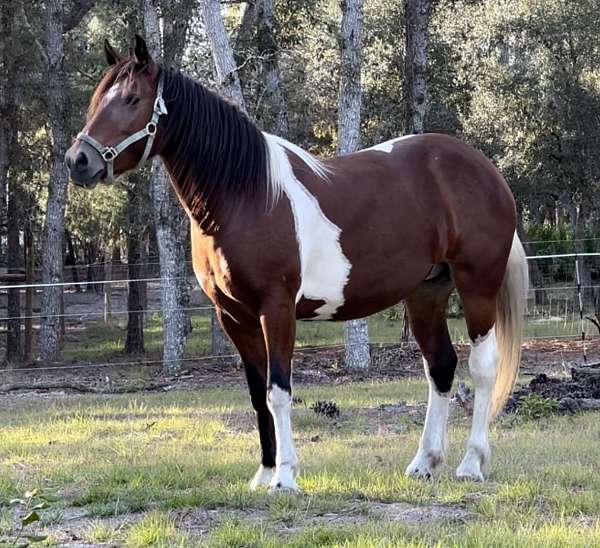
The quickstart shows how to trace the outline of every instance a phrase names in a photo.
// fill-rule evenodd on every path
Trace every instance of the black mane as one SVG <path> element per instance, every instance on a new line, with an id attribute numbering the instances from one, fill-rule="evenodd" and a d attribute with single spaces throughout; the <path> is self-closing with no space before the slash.
<path id="1" fill-rule="evenodd" d="M 208 226 L 215 224 L 215 214 L 228 214 L 242 199 L 268 195 L 269 167 L 267 144 L 262 133 L 237 106 L 233 105 L 199 83 L 173 70 L 160 69 L 164 79 L 163 97 L 168 111 L 164 124 L 159 131 L 160 147 L 159 154 L 163 157 L 182 199 L 192 214 L 201 224 Z"/>

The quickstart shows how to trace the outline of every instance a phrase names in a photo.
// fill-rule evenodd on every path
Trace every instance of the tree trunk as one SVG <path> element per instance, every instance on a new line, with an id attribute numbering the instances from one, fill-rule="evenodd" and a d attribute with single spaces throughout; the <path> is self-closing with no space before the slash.
<path id="1" fill-rule="evenodd" d="M 424 132 L 427 93 L 426 84 L 428 29 L 431 0 L 405 0 L 405 28 L 406 40 L 405 63 L 405 134 L 420 134 Z M 404 308 L 403 328 L 401 340 L 407 342 L 411 335 L 408 314 L 405 306 Z"/>
<path id="2" fill-rule="evenodd" d="M 128 313 L 127 334 L 125 346 L 125 353 L 139 355 L 144 353 L 144 318 L 146 281 L 138 281 L 146 277 L 145 267 L 147 230 L 145 210 L 144 206 L 148 200 L 148 195 L 146 191 L 147 182 L 142 175 L 136 173 L 129 176 L 132 187 L 128 191 L 128 218 L 129 222 L 127 244 L 128 276 Z"/>
<path id="3" fill-rule="evenodd" d="M 21 258 L 20 250 L 19 229 L 21 222 L 21 215 L 19 215 L 18 192 L 16 181 L 17 170 L 10 167 L 15 160 L 15 148 L 17 144 L 16 129 L 18 125 L 16 118 L 15 91 L 17 78 L 13 40 L 14 15 L 16 7 L 12 1 L 8 0 L 0 13 L 0 30 L 2 37 L 0 44 L 0 227 L 7 226 L 7 264 L 9 273 L 18 272 Z M 7 322 L 6 359 L 9 362 L 21 361 L 21 325 L 20 294 L 19 289 L 8 289 L 8 295 L 6 316 L 10 318 Z"/>
<path id="4" fill-rule="evenodd" d="M 218 0 L 202 0 L 202 12 L 205 32 L 211 47 L 218 87 L 222 95 L 237 104 L 242 111 L 246 113 L 246 107 L 242 92 L 240 80 L 229 39 L 221 15 L 220 4 Z M 212 355 L 230 354 L 232 350 L 229 340 L 223 332 L 214 311 L 211 318 L 212 334 Z"/>
<path id="5" fill-rule="evenodd" d="M 30 363 L 32 359 L 33 339 L 33 309 L 34 289 L 29 286 L 26 290 L 25 317 L 25 334 L 24 357 L 25 363 Z M 26 264 L 26 284 L 31 286 L 34 282 L 35 260 L 35 253 L 34 238 L 31 219 L 29 220 L 25 232 Z"/>
<path id="6" fill-rule="evenodd" d="M 427 59 L 428 28 L 431 0 L 405 0 L 406 42 L 405 67 L 406 122 L 406 134 L 423 133 L 426 107 L 426 81 Z"/>
<path id="7" fill-rule="evenodd" d="M 47 59 L 47 97 L 52 139 L 51 161 L 47 205 L 42 238 L 42 284 L 62 283 L 64 224 L 64 217 L 68 186 L 68 176 L 64 164 L 64 155 L 68 145 L 67 115 L 68 111 L 65 84 L 63 40 L 63 0 L 47 0 L 44 5 L 45 29 L 45 52 Z M 41 309 L 40 353 L 42 361 L 56 361 L 60 358 L 62 338 L 60 317 L 61 299 L 63 291 L 62 286 L 44 287 L 42 292 Z"/>
<path id="8" fill-rule="evenodd" d="M 8 186 L 8 209 L 7 213 L 8 231 L 7 245 L 8 243 L 7 255 L 8 273 L 17 273 L 21 271 L 21 260 L 22 256 L 21 252 L 19 228 L 20 220 L 20 213 L 18 203 L 18 191 L 14 186 L 14 173 L 12 180 Z M 21 335 L 21 308 L 20 289 L 17 288 L 8 290 L 7 314 L 10 319 L 7 321 L 7 337 L 6 358 L 8 362 L 19 362 L 22 358 Z"/>
<path id="9" fill-rule="evenodd" d="M 283 90 L 279 65 L 279 51 L 273 32 L 274 17 L 273 0 L 257 0 L 256 4 L 257 38 L 259 54 L 262 58 L 262 76 L 264 88 L 264 98 L 270 112 L 268 118 L 269 122 L 268 129 L 281 137 L 287 137 L 289 132 L 287 104 Z"/>
<path id="10" fill-rule="evenodd" d="M 587 206 L 584 202 L 578 204 L 572 196 L 569 209 L 573 231 L 574 249 L 576 253 L 585 253 L 585 247 L 583 239 L 585 238 L 585 224 L 589 214 Z M 595 310 L 595 304 L 594 293 L 591 287 L 592 283 L 591 278 L 591 274 L 584 257 L 577 257 L 576 260 L 581 286 L 581 293 L 584 312 L 591 310 Z M 575 299 L 579 299 L 578 294 Z"/>
<path id="11" fill-rule="evenodd" d="M 363 0 L 345 0 L 342 4 L 340 80 L 339 94 L 338 143 L 337 150 L 338 154 L 346 154 L 359 150 L 361 143 L 361 133 L 360 129 L 362 96 L 361 83 L 361 42 L 363 22 Z M 345 366 L 351 369 L 367 369 L 370 364 L 370 354 L 367 319 L 360 319 L 346 322 L 344 330 L 345 334 Z"/>
<path id="12" fill-rule="evenodd" d="M 0 12 L 0 32 L 2 36 L 0 43 L 0 227 L 5 225 L 7 216 L 7 180 L 12 145 L 15 139 L 15 133 L 16 125 L 14 124 L 15 106 L 14 96 L 15 78 L 14 69 L 15 71 L 14 55 L 12 48 L 11 36 L 14 24 L 14 17 L 15 7 L 11 0 L 7 0 L 6 4 Z"/>
<path id="13" fill-rule="evenodd" d="M 201 0 L 203 21 L 206 34 L 211 47 L 215 69 L 216 83 L 222 95 L 228 99 L 236 103 L 241 109 L 245 111 L 245 105 L 238 73 L 233 53 L 221 14 L 221 6 L 219 0 Z"/>
<path id="14" fill-rule="evenodd" d="M 151 183 L 156 233 L 159 251 L 163 321 L 163 366 L 165 371 L 172 373 L 180 369 L 185 353 L 188 331 L 188 317 L 189 299 L 185 245 L 188 237 L 189 222 L 178 201 L 162 162 L 158 158 L 154 163 Z M 156 58 L 160 58 L 161 42 L 165 61 L 171 66 L 178 67 L 181 61 L 192 3 L 188 2 L 184 4 L 161 0 L 160 4 L 162 19 L 162 33 L 156 6 L 151 0 L 144 0 L 144 25 L 151 53 Z"/>

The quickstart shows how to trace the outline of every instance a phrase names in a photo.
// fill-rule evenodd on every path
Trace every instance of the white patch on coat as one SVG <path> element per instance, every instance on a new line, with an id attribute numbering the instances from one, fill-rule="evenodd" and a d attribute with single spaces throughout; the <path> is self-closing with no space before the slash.
<path id="1" fill-rule="evenodd" d="M 469 359 L 469 368 L 475 389 L 475 394 L 472 427 L 467 443 L 465 456 L 457 470 L 457 477 L 471 479 L 482 482 L 488 467 L 491 453 L 488 438 L 488 434 L 491 411 L 491 402 L 494 386 L 496 381 L 497 367 L 499 359 L 496 339 L 495 328 L 493 327 L 484 337 L 479 337 L 472 343 Z"/>
<path id="2" fill-rule="evenodd" d="M 120 93 L 120 82 L 117 83 L 113 84 L 105 94 L 104 98 L 105 97 L 107 101 L 109 101 L 114 97 Z"/>
<path id="3" fill-rule="evenodd" d="M 370 151 L 378 151 L 387 153 L 391 153 L 393 149 L 395 144 L 400 141 L 415 137 L 415 135 L 407 135 L 395 138 L 379 144 L 370 147 L 362 150 L 359 152 Z"/>
<path id="4" fill-rule="evenodd" d="M 406 474 L 410 476 L 423 477 L 434 477 L 440 471 L 445 457 L 447 428 L 449 409 L 449 393 L 441 394 L 429 374 L 427 361 L 423 359 L 427 378 L 429 383 L 429 397 L 425 422 L 417 453 L 412 461 L 406 469 Z"/>
<path id="5" fill-rule="evenodd" d="M 299 250 L 301 275 L 301 284 L 296 296 L 296 304 L 302 298 L 322 300 L 326 303 L 317 309 L 315 319 L 329 319 L 344 302 L 343 292 L 349 277 L 351 265 L 343 252 L 340 242 L 341 229 L 326 217 L 317 200 L 296 177 L 288 157 L 288 149 L 299 156 L 311 170 L 321 177 L 326 177 L 326 169 L 314 157 L 280 138 L 265 134 L 268 147 L 272 178 L 280 184 L 280 190 L 289 199 L 293 214 Z"/>
<path id="6" fill-rule="evenodd" d="M 295 479 L 298 472 L 298 460 L 294 447 L 291 423 L 291 415 L 292 397 L 287 391 L 282 389 L 274 383 L 267 395 L 267 405 L 273 417 L 274 421 L 276 444 L 276 465 L 275 472 L 271 480 L 270 485 L 271 489 L 275 490 L 279 489 L 298 490 Z"/>

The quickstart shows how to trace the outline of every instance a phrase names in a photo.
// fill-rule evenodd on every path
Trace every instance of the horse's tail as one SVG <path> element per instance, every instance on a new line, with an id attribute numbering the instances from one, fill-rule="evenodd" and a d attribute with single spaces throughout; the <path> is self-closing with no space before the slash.
<path id="1" fill-rule="evenodd" d="M 524 249 L 516 233 L 515 232 L 503 282 L 497 297 L 497 309 L 496 330 L 497 346 L 499 354 L 499 361 L 495 386 L 492 396 L 491 411 L 492 417 L 496 416 L 501 410 L 509 396 L 516 381 L 519 369 L 521 353 L 522 327 L 529 281 L 528 276 L 528 267 Z"/>

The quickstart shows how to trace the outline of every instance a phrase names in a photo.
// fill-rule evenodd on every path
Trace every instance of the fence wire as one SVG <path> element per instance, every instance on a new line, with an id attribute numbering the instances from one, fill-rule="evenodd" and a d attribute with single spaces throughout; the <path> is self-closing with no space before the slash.
<path id="1" fill-rule="evenodd" d="M 564 253 L 533 255 L 527 257 L 530 267 L 531 286 L 527 300 L 527 313 L 526 340 L 572 340 L 581 344 L 584 359 L 587 359 L 586 344 L 590 336 L 589 327 L 597 337 L 591 322 L 595 318 L 600 321 L 600 252 Z M 162 284 L 167 281 L 186 280 L 192 284 L 195 279 L 191 275 L 174 278 L 150 277 L 44 283 L 6 284 L 0 286 L 1 295 L 5 295 L 8 290 L 32 290 L 37 298 L 39 292 L 51 287 L 105 286 L 104 296 L 109 292 L 126 289 L 127 284 L 136 283 L 151 284 L 147 293 L 159 294 Z M 46 315 L 41 313 L 22 316 L 0 316 L 0 323 L 28 320 L 38 322 L 46 318 L 74 319 L 78 325 L 88 322 L 98 325 L 98 319 L 107 318 L 132 317 L 139 314 L 160 317 L 164 312 L 163 308 L 152 307 L 141 310 L 127 310 L 118 305 L 110 313 L 107 309 L 76 312 L 67 310 L 73 304 L 66 302 L 66 311 Z M 125 365 L 137 365 L 166 364 L 165 359 L 112 362 L 49 366 L 49 369 L 77 369 L 91 367 L 111 367 Z M 232 358 L 236 354 L 210 355 L 191 355 L 176 361 L 185 362 Z M 208 304 L 178 308 L 188 314 L 210 314 L 214 307 Z M 77 303 L 77 306 L 97 306 L 102 293 L 86 291 L 77 295 L 86 295 L 90 293 L 96 297 L 97 303 Z M 305 348 L 339 349 L 343 344 L 335 343 Z M 95 348 L 87 348 L 77 351 L 83 355 L 101 352 Z M 123 344 L 121 338 L 105 341 L 116 347 Z M 455 329 L 453 339 L 461 338 L 460 331 Z M 457 318 L 461 317 L 460 304 L 458 306 Z M 36 365 L 35 370 L 47 369 Z M 101 262 L 83 266 L 97 266 Z M 120 268 L 127 268 L 127 264 L 121 264 Z M 152 300 L 148 294 L 148 303 Z M 373 344 L 382 344 L 380 340 Z M 143 263 L 148 265 L 157 263 Z"/>

